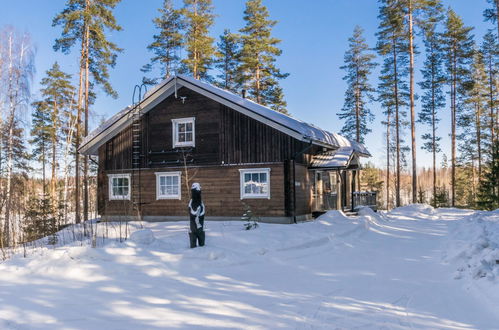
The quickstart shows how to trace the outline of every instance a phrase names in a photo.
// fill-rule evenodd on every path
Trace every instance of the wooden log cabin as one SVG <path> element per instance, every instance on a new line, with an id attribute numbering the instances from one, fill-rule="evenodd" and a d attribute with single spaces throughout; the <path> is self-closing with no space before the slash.
<path id="1" fill-rule="evenodd" d="M 187 207 L 192 182 L 200 182 L 209 220 L 238 220 L 248 206 L 264 222 L 289 223 L 310 219 L 314 213 L 334 209 L 352 209 L 362 201 L 363 205 L 373 195 L 355 192 L 355 181 L 360 157 L 370 157 L 369 153 L 363 145 L 272 110 L 240 96 L 186 76 L 180 75 L 167 79 L 146 94 L 141 101 L 120 111 L 85 138 L 79 150 L 81 154 L 98 157 L 98 211 L 103 220 L 131 220 L 162 221 L 187 219 Z"/>

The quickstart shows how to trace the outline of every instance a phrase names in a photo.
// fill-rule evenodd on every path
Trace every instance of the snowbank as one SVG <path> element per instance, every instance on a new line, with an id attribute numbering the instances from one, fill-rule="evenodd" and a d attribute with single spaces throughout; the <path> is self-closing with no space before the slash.
<path id="1" fill-rule="evenodd" d="M 450 232 L 449 239 L 447 260 L 456 262 L 458 266 L 455 278 L 458 279 L 465 277 L 470 277 L 474 279 L 478 279 L 485 278 L 496 283 L 499 278 L 499 209 L 491 212 L 478 212 L 460 222 L 456 222 Z"/>

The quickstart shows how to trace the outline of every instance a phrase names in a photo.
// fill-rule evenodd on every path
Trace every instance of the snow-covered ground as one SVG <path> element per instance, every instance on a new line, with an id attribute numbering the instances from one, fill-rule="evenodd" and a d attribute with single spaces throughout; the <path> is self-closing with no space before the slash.
<path id="1" fill-rule="evenodd" d="M 334 210 L 315 221 L 293 225 L 262 224 L 255 230 L 244 230 L 242 222 L 207 222 L 207 247 L 188 249 L 187 223 L 146 223 L 143 230 L 137 223 L 131 224 L 135 233 L 123 244 L 113 239 L 97 242 L 97 249 L 76 243 L 57 247 L 37 249 L 26 258 L 18 256 L 0 264 L 0 329 L 146 329 L 175 328 L 255 328 L 402 329 L 413 328 L 436 329 L 499 329 L 499 212 L 481 212 L 453 209 L 433 209 L 427 206 L 413 205 L 378 214 L 362 209 L 358 217 L 346 217 Z M 115 233 L 116 227 L 108 227 L 108 231 Z"/>

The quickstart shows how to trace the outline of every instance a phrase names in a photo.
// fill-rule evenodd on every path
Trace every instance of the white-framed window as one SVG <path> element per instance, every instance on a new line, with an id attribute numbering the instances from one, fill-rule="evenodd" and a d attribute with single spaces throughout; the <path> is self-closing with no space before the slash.
<path id="1" fill-rule="evenodd" d="M 189 118 L 184 118 L 172 119 L 172 128 L 173 144 L 173 148 L 180 147 L 191 146 L 195 147 L 195 120 L 194 116 Z"/>
<path id="2" fill-rule="evenodd" d="M 181 172 L 156 172 L 156 195 L 157 199 L 181 199 Z"/>
<path id="3" fill-rule="evenodd" d="M 131 182 L 131 178 L 130 174 L 109 174 L 109 200 L 130 200 Z"/>
<path id="4" fill-rule="evenodd" d="M 241 199 L 256 198 L 265 198 L 270 199 L 270 168 L 256 168 L 252 169 L 240 169 L 240 191 Z"/>

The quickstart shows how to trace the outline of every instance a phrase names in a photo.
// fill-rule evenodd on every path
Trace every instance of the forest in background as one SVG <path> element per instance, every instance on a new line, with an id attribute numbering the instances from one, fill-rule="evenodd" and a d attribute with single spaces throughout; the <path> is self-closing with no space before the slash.
<path id="1" fill-rule="evenodd" d="M 336 113 L 344 123 L 341 133 L 353 140 L 363 142 L 375 117 L 382 118 L 385 129 L 386 166 L 380 169 L 366 163 L 361 174 L 361 189 L 379 191 L 379 208 L 390 208 L 414 202 L 429 203 L 433 205 L 493 209 L 499 207 L 499 149 L 497 136 L 499 131 L 498 76 L 499 69 L 498 18 L 499 0 L 482 0 L 489 4 L 484 13 L 484 23 L 491 27 L 482 40 L 476 40 L 471 30 L 451 8 L 445 9 L 439 0 L 379 0 L 377 45 L 366 44 L 362 27 L 356 27 L 350 39 L 343 66 L 347 86 L 343 108 Z M 108 37 L 122 29 L 113 12 L 121 0 L 68 0 L 65 7 L 53 17 L 52 26 L 61 33 L 53 45 L 54 50 L 78 59 L 78 72 L 65 72 L 56 61 L 43 75 L 38 99 L 32 97 L 35 50 L 29 34 L 10 26 L 0 28 L 0 248 L 24 244 L 72 223 L 85 223 L 96 216 L 96 160 L 79 155 L 76 151 L 89 131 L 89 119 L 98 90 L 110 97 L 119 97 L 110 82 L 111 71 L 123 50 Z M 183 0 L 183 7 L 175 8 L 172 0 L 164 0 L 154 21 L 155 31 L 147 48 L 152 57 L 139 69 L 144 73 L 143 84 L 152 85 L 177 72 L 190 75 L 236 93 L 246 90 L 248 98 L 287 115 L 285 95 L 279 82 L 289 75 L 278 68 L 277 61 L 282 52 L 272 30 L 277 23 L 260 0 L 248 0 L 243 15 L 244 25 L 236 32 L 226 30 L 217 40 L 209 34 L 215 19 L 211 0 Z M 422 150 L 433 153 L 432 168 L 417 168 L 417 153 Z M 452 150 L 442 151 L 439 143 L 443 135 L 451 134 Z M 450 131 L 441 130 L 439 123 L 443 116 L 451 116 Z M 443 152 L 451 156 L 441 164 L 436 164 L 436 154 Z M 379 65 L 378 86 L 371 85 L 373 71 Z M 373 103 L 381 104 L 384 113 L 374 113 L 371 109 Z M 416 125 L 424 141 L 423 145 L 416 145 Z M 424 57 L 424 65 L 416 68 L 414 58 Z M 413 73 L 421 71 L 423 79 L 417 82 Z M 415 94 L 416 83 L 422 92 L 418 99 Z M 91 225 L 82 235 L 92 235 Z M 415 113 L 418 101 L 422 109 Z"/>

